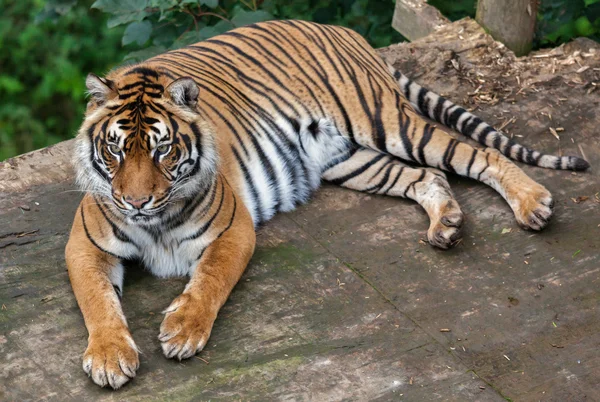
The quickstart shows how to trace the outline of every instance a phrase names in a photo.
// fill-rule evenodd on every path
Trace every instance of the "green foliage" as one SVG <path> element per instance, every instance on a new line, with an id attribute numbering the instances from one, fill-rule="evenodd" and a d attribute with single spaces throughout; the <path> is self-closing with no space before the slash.
<path id="1" fill-rule="evenodd" d="M 119 44 L 123 29 L 106 29 L 106 18 L 100 12 L 88 10 L 92 2 L 69 0 L 42 1 L 38 0 L 0 0 L 0 49 L 0 99 L 0 160 L 18 154 L 49 145 L 73 136 L 80 124 L 85 105 L 85 75 L 91 71 L 103 72 L 110 69 L 124 54 Z"/>
<path id="2" fill-rule="evenodd" d="M 461 19 L 468 16 L 468 17 L 475 18 L 476 8 L 476 0 L 459 0 L 455 1 L 441 0 L 429 0 L 428 3 L 435 7 L 445 16 L 449 19 L 453 21 Z"/>
<path id="3" fill-rule="evenodd" d="M 600 0 L 543 0 L 538 13 L 538 19 L 536 37 L 538 46 L 552 46 L 566 42 L 576 37 L 589 37 L 596 40 L 600 40 Z"/>
<path id="4" fill-rule="evenodd" d="M 541 0 L 537 20 L 534 49 L 538 49 L 542 47 L 555 46 L 568 41 L 576 37 L 589 37 L 596 40 L 600 40 L 600 0 Z M 429 0 L 428 3 L 436 7 L 447 17 L 452 20 L 460 19 L 468 16 L 474 18 L 476 9 L 476 0 L 458 0 L 454 1 L 440 0 Z"/>
<path id="5" fill-rule="evenodd" d="M 125 60 L 140 61 L 168 50 L 182 47 L 211 37 L 240 26 L 273 19 L 300 19 L 325 23 L 347 26 L 357 31 L 367 38 L 376 47 L 385 46 L 403 39 L 391 26 L 391 18 L 394 6 L 393 0 L 340 0 L 336 1 L 316 0 L 293 2 L 281 0 L 146 0 L 98 0 L 91 6 L 110 15 L 108 27 L 126 25 L 122 42 L 130 51 Z"/>

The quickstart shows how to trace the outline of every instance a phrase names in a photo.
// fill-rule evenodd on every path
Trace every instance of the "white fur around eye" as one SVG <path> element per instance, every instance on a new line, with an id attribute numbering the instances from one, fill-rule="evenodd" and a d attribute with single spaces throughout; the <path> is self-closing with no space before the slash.
<path id="1" fill-rule="evenodd" d="M 150 143 L 153 148 L 156 148 L 160 142 L 163 142 L 169 140 L 169 133 L 165 124 L 161 121 L 152 124 L 154 129 L 149 129 L 148 134 L 150 137 Z"/>

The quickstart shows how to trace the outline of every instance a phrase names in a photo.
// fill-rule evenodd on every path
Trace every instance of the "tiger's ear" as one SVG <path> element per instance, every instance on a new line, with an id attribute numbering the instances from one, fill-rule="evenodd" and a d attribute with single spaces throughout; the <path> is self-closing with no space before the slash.
<path id="1" fill-rule="evenodd" d="M 86 86 L 91 98 L 95 103 L 99 105 L 104 104 L 108 100 L 112 99 L 117 93 L 114 82 L 104 78 L 99 77 L 96 75 L 91 73 L 86 76 Z"/>
<path id="2" fill-rule="evenodd" d="M 199 87 L 193 79 L 189 77 L 183 77 L 174 81 L 167 87 L 166 92 L 167 96 L 177 105 L 187 107 L 191 109 L 195 109 L 199 93 Z"/>

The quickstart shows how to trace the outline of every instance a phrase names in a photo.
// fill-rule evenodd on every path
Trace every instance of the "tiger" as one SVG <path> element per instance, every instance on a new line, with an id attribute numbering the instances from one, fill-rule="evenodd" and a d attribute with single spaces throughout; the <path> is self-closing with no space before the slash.
<path id="1" fill-rule="evenodd" d="M 77 183 L 85 193 L 75 215 L 65 253 L 69 277 L 89 335 L 82 365 L 95 384 L 118 389 L 135 376 L 139 366 L 139 350 L 131 335 L 121 305 L 125 260 L 137 259 L 157 277 L 186 276 L 190 278 L 182 293 L 166 308 L 158 336 L 165 358 L 186 359 L 201 351 L 208 342 L 216 316 L 249 263 L 255 249 L 256 229 L 279 212 L 287 212 L 308 201 L 323 181 L 367 193 L 408 198 L 418 202 L 429 216 L 428 243 L 444 250 L 458 243 L 464 218 L 443 171 L 475 179 L 492 187 L 506 200 L 521 227 L 538 231 L 545 227 L 552 215 L 553 197 L 545 187 L 530 179 L 512 160 L 551 169 L 585 171 L 590 165 L 580 157 L 547 155 L 522 146 L 465 109 L 419 85 L 381 58 L 362 36 L 347 28 L 295 20 L 280 20 L 244 26 L 186 47 L 164 53 L 137 64 L 118 67 L 103 77 L 91 74 L 85 80 L 90 99 L 76 139 L 73 159 Z M 483 148 L 472 146 L 445 133 L 436 122 L 482 144 Z"/>

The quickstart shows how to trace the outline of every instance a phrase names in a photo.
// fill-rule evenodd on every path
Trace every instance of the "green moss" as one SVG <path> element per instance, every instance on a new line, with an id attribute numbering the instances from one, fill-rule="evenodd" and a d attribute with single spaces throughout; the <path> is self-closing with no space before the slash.
<path id="1" fill-rule="evenodd" d="M 304 267 L 310 264 L 315 260 L 316 256 L 313 252 L 305 249 L 301 249 L 289 244 L 282 244 L 274 247 L 259 247 L 255 252 L 253 259 L 254 262 L 262 265 L 267 265 L 276 269 L 291 271 Z"/>
<path id="2" fill-rule="evenodd" d="M 272 394 L 277 386 L 277 378 L 283 376 L 281 374 L 295 372 L 305 359 L 301 356 L 294 356 L 286 357 L 282 356 L 269 360 L 260 362 L 244 363 L 225 371 L 214 372 L 196 380 L 187 382 L 179 389 L 170 389 L 154 395 L 149 399 L 160 400 L 167 398 L 172 401 L 207 400 L 219 400 L 222 396 L 219 391 L 223 387 L 227 387 L 226 400 L 247 400 Z M 236 382 L 244 378 L 250 378 L 254 379 L 252 388 L 237 388 L 237 395 L 232 395 L 231 389 L 235 389 Z"/>

